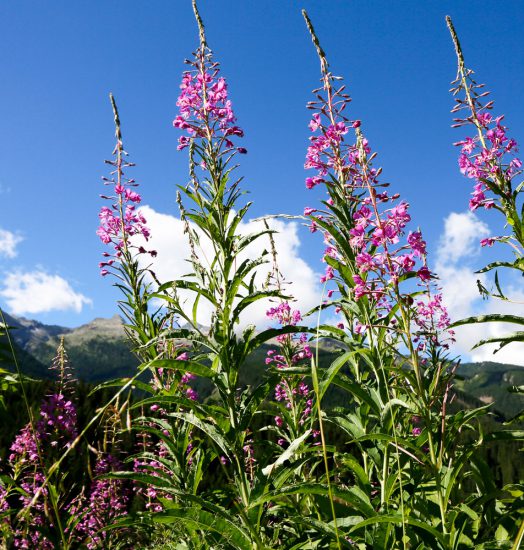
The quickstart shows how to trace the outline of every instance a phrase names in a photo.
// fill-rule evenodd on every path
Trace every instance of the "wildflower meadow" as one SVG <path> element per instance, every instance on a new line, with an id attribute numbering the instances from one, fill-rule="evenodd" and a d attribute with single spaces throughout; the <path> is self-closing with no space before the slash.
<path id="1" fill-rule="evenodd" d="M 98 237 L 105 248 L 99 266 L 101 278 L 119 290 L 119 307 L 129 346 L 139 363 L 133 376 L 101 383 L 91 390 L 92 408 L 82 407 L 63 339 L 50 366 L 54 380 L 37 400 L 31 392 L 31 380 L 19 370 L 12 328 L 2 314 L 2 348 L 17 368 L 1 371 L 1 400 L 17 395 L 28 421 L 18 429 L 0 466 L 0 547 L 34 549 L 241 549 L 410 549 L 414 550 L 519 549 L 524 539 L 524 479 L 502 484 L 486 458 L 490 446 L 507 441 L 523 445 L 522 414 L 489 430 L 490 404 L 465 405 L 456 398 L 455 382 L 460 359 L 450 351 L 457 326 L 508 322 L 518 328 L 477 342 L 505 348 L 524 341 L 524 317 L 506 312 L 502 306 L 513 301 L 498 273 L 524 272 L 524 219 L 522 166 L 513 132 L 478 75 L 471 69 L 451 17 L 441 23 L 449 28 L 449 55 L 457 58 L 457 73 L 451 75 L 450 122 L 456 129 L 457 168 L 471 192 L 470 211 L 488 210 L 498 233 L 478 240 L 478 246 L 501 251 L 501 258 L 482 268 L 491 283 L 479 283 L 479 292 L 500 312 L 451 320 L 444 302 L 437 273 L 432 270 L 422 220 L 411 219 L 410 206 L 381 171 L 378 154 L 366 136 L 366 124 L 351 105 L 351 89 L 336 72 L 308 14 L 304 10 L 304 46 L 318 62 L 318 74 L 311 74 L 310 122 L 305 131 L 303 195 L 295 197 L 304 214 L 293 218 L 308 228 L 310 242 L 323 245 L 321 291 L 312 310 L 300 312 L 293 297 L 293 285 L 280 270 L 274 216 L 259 218 L 252 233 L 239 230 L 250 219 L 249 182 L 243 182 L 244 132 L 231 100 L 235 84 L 226 80 L 205 33 L 214 21 L 204 21 L 205 3 L 193 0 L 195 44 L 190 45 L 171 123 L 179 141 L 175 155 L 188 165 L 187 179 L 172 192 L 190 251 L 184 276 L 164 281 L 154 270 L 156 256 L 147 217 L 140 207 L 149 185 L 134 180 L 134 158 L 125 145 L 126 116 L 110 94 L 115 129 L 114 148 L 99 188 Z M 265 325 L 244 324 L 245 313 L 258 306 L 266 311 Z M 246 384 L 245 365 L 254 360 L 263 366 L 263 377 Z"/>

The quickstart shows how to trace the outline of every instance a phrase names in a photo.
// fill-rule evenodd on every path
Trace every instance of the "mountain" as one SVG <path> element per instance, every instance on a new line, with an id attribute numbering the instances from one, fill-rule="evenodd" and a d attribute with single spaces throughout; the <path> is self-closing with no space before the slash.
<path id="1" fill-rule="evenodd" d="M 62 337 L 76 378 L 88 382 L 98 382 L 115 378 L 135 375 L 138 361 L 132 352 L 120 317 L 116 315 L 108 319 L 98 318 L 77 328 L 71 328 L 44 324 L 40 322 L 6 314 L 6 321 L 12 327 L 11 334 L 19 364 L 25 373 L 35 378 L 50 378 L 49 368 Z M 493 411 L 506 418 L 511 418 L 524 408 L 524 397 L 520 394 L 508 393 L 508 387 L 524 385 L 524 368 L 492 362 L 460 364 L 455 385 L 458 394 L 456 402 L 466 408 L 472 404 L 493 403 Z M 240 372 L 240 384 L 255 385 L 263 380 L 266 354 L 272 346 L 270 342 L 254 352 Z M 326 339 L 320 346 L 319 360 L 322 366 L 328 366 L 339 351 L 336 342 Z M 204 399 L 212 391 L 204 380 L 196 382 L 197 390 Z M 332 397 L 336 403 L 345 400 L 343 393 L 333 389 Z M 13 370 L 12 360 L 4 354 L 7 359 L 4 363 Z"/>
<path id="2" fill-rule="evenodd" d="M 513 386 L 524 386 L 524 368 L 519 366 L 503 364 L 492 362 L 483 362 L 479 363 L 469 363 L 461 364 L 457 371 L 457 379 L 455 383 L 456 388 L 466 394 L 475 397 L 484 404 L 493 403 L 493 409 L 501 413 L 507 418 L 512 418 L 524 409 L 524 395 L 516 393 L 511 393 L 507 390 Z"/>
<path id="3" fill-rule="evenodd" d="M 137 360 L 132 353 L 126 336 L 121 318 L 117 314 L 109 319 L 97 318 L 89 323 L 73 329 L 54 325 L 46 325 L 40 322 L 6 314 L 6 321 L 12 329 L 10 334 L 20 354 L 18 358 L 23 371 L 33 377 L 46 378 L 50 376 L 48 369 L 55 355 L 62 337 L 75 377 L 88 382 L 97 382 L 113 378 L 128 376 L 136 372 Z"/>

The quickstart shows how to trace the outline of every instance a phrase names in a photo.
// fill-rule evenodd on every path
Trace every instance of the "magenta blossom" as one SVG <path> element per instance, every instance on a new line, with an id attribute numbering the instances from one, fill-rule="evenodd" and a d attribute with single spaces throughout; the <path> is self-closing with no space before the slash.
<path id="1" fill-rule="evenodd" d="M 191 66 L 191 70 L 184 72 L 180 87 L 181 91 L 177 101 L 179 112 L 173 122 L 174 127 L 186 133 L 179 138 L 178 151 L 186 148 L 196 138 L 217 142 L 217 149 L 222 149 L 222 153 L 233 154 L 237 153 L 244 154 L 248 151 L 242 147 L 235 147 L 233 140 L 244 136 L 243 130 L 235 124 L 236 120 L 228 93 L 227 81 L 220 75 L 219 64 L 212 61 L 211 52 L 203 43 L 195 54 L 194 60 L 186 62 Z M 203 169 L 207 168 L 204 163 Z"/>
<path id="2" fill-rule="evenodd" d="M 123 147 L 118 112 L 113 97 L 111 96 L 113 108 L 115 114 L 117 142 L 114 151 L 114 159 L 106 162 L 115 168 L 109 178 L 103 178 L 104 184 L 113 187 L 114 195 L 100 195 L 105 199 L 110 201 L 110 205 L 102 207 L 99 214 L 100 225 L 96 232 L 100 239 L 104 244 L 112 246 L 112 252 L 103 254 L 104 258 L 110 258 L 99 263 L 102 277 L 109 274 L 114 266 L 115 259 L 119 261 L 123 254 L 130 256 L 132 249 L 136 249 L 138 254 L 148 253 L 156 257 L 156 251 L 146 251 L 143 247 L 133 244 L 133 238 L 140 235 L 147 241 L 150 235 L 146 220 L 142 214 L 135 206 L 141 202 L 141 196 L 133 189 L 137 187 L 135 180 L 126 177 L 124 170 L 135 165 L 126 160 L 127 154 Z"/>
<path id="3" fill-rule="evenodd" d="M 419 326 L 409 314 L 404 320 L 411 319 L 420 329 L 417 336 L 419 340 L 433 339 L 431 334 L 423 332 L 431 325 L 433 330 L 445 329 L 445 322 L 449 321 L 441 303 L 436 307 L 430 287 L 432 276 L 427 266 L 425 241 L 420 230 L 409 231 L 408 226 L 411 221 L 408 202 L 400 200 L 399 194 L 390 194 L 384 188 L 388 186 L 380 181 L 381 169 L 374 168 L 372 161 L 376 155 L 362 132 L 360 120 L 350 120 L 346 114 L 350 99 L 340 78 L 330 74 L 324 54 L 319 49 L 322 71 L 322 86 L 314 92 L 316 99 L 307 105 L 313 111 L 309 126 L 312 133 L 306 155 L 304 167 L 314 173 L 306 178 L 306 188 L 312 188 L 321 184 L 325 185 L 329 198 L 323 202 L 327 210 L 322 219 L 322 231 L 326 247 L 323 259 L 328 265 L 320 281 L 324 283 L 336 284 L 343 295 L 351 294 L 355 301 L 368 300 L 375 314 L 377 325 L 387 324 L 390 331 L 400 334 L 396 319 L 389 314 L 398 302 L 410 308 L 413 315 L 422 315 Z M 414 290 L 406 281 L 409 279 L 424 289 L 426 309 L 415 309 L 411 295 Z M 313 208 L 308 208 L 307 213 L 312 225 L 321 218 L 313 215 Z M 439 317 L 431 324 L 426 317 L 429 311 Z M 364 321 L 356 324 L 353 318 L 347 325 L 363 327 Z M 341 244 L 343 240 L 349 243 L 351 253 Z M 358 334 L 365 334 L 366 330 L 360 330 Z"/>

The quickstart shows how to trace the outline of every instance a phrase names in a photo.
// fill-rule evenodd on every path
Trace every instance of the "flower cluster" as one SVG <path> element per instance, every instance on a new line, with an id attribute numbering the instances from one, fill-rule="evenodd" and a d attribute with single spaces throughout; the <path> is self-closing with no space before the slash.
<path id="1" fill-rule="evenodd" d="M 474 189 L 469 204 L 470 210 L 474 211 L 478 208 L 490 209 L 494 207 L 497 195 L 503 201 L 511 198 L 512 187 L 511 182 L 513 178 L 522 172 L 522 161 L 514 155 L 517 151 L 517 141 L 507 136 L 507 127 L 502 124 L 504 116 L 494 117 L 491 113 L 494 101 L 485 101 L 490 92 L 483 91 L 484 85 L 476 82 L 473 78 L 473 71 L 465 68 L 460 49 L 457 42 L 459 61 L 459 73 L 451 91 L 455 97 L 456 104 L 451 113 L 457 113 L 463 110 L 468 112 L 468 116 L 454 118 L 453 128 L 469 125 L 473 127 L 474 134 L 454 144 L 462 149 L 458 161 L 461 172 L 469 178 L 475 181 Z"/>
<path id="2" fill-rule="evenodd" d="M 20 498 L 20 502 L 23 508 L 28 509 L 29 513 L 21 517 L 13 533 L 13 544 L 14 548 L 29 549 L 36 548 L 44 550 L 55 550 L 55 545 L 43 532 L 46 527 L 52 528 L 53 524 L 46 515 L 46 508 L 45 501 L 48 496 L 48 492 L 44 486 L 45 478 L 42 472 L 35 468 L 34 471 L 27 472 L 20 483 L 20 487 L 23 492 Z M 33 503 L 33 498 L 37 493 L 41 496 Z"/>
<path id="3" fill-rule="evenodd" d="M 236 120 L 229 97 L 227 84 L 224 78 L 220 76 L 219 64 L 213 61 L 212 54 L 205 41 L 203 26 L 201 26 L 201 43 L 191 59 L 185 61 L 191 68 L 184 72 L 181 85 L 181 91 L 177 101 L 178 113 L 173 122 L 173 126 L 184 133 L 179 139 L 178 149 L 181 150 L 189 146 L 191 184 L 188 188 L 213 197 L 217 194 L 232 191 L 230 187 L 223 188 L 221 183 L 225 173 L 229 178 L 234 167 L 227 167 L 237 153 L 246 154 L 246 148 L 235 146 L 234 139 L 243 137 L 244 131 L 236 124 Z M 192 232 L 185 216 L 185 209 L 180 201 L 182 217 L 186 225 L 185 231 L 190 235 L 190 244 L 195 258 Z M 200 179 L 195 170 L 195 166 L 199 166 L 205 173 L 201 184 Z M 195 270 L 199 270 L 198 262 L 193 262 Z"/>
<path id="4" fill-rule="evenodd" d="M 126 515 L 130 498 L 130 492 L 125 480 L 103 478 L 105 474 L 122 470 L 122 464 L 120 460 L 110 454 L 102 454 L 97 460 L 94 470 L 94 478 L 91 485 L 89 498 L 86 503 L 81 499 L 71 507 L 70 513 L 82 516 L 75 528 L 76 534 L 83 540 L 87 540 L 86 547 L 90 550 L 97 548 L 107 547 L 107 540 L 112 532 L 102 529 L 119 517 Z"/>
<path id="5" fill-rule="evenodd" d="M 113 246 L 114 252 L 104 252 L 103 255 L 106 259 L 99 264 L 103 277 L 108 274 L 115 261 L 121 259 L 123 253 L 129 254 L 131 249 L 136 249 L 141 254 L 146 253 L 156 257 L 156 251 L 146 251 L 143 247 L 132 244 L 132 238 L 140 235 L 147 241 L 150 235 L 146 220 L 141 212 L 136 207 L 141 201 L 141 196 L 134 190 L 138 185 L 135 180 L 126 177 L 124 170 L 135 165 L 126 160 L 127 154 L 123 147 L 122 137 L 116 104 L 111 96 L 115 117 L 117 142 L 113 152 L 114 158 L 105 162 L 114 167 L 109 178 L 103 177 L 104 185 L 113 187 L 113 195 L 101 195 L 101 198 L 111 201 L 111 205 L 102 207 L 99 214 L 100 225 L 96 233 L 104 244 Z"/>
<path id="6" fill-rule="evenodd" d="M 312 355 L 310 347 L 306 344 L 307 336 L 305 333 L 298 334 L 285 334 L 277 336 L 277 340 L 282 347 L 282 353 L 277 353 L 277 350 L 273 349 L 268 350 L 266 360 L 266 365 L 273 364 L 281 369 L 291 366 L 304 359 L 310 359 Z M 288 302 L 283 301 L 277 306 L 269 309 L 266 313 L 267 317 L 277 322 L 282 326 L 295 326 L 303 319 L 299 310 L 292 310 Z"/>
<path id="7" fill-rule="evenodd" d="M 343 196 L 354 204 L 349 241 L 354 251 L 359 273 L 354 275 L 354 295 L 357 300 L 365 295 L 374 296 L 378 302 L 387 293 L 386 286 L 397 284 L 401 276 L 415 272 L 422 281 L 427 281 L 431 276 L 425 264 L 426 245 L 420 231 L 409 232 L 405 242 L 401 242 L 406 226 L 411 220 L 408 203 L 399 200 L 398 193 L 390 196 L 387 191 L 377 191 L 382 185 L 378 180 L 379 171 L 371 167 L 371 148 L 358 129 L 356 142 L 347 144 L 343 137 L 349 130 L 345 117 L 340 114 L 346 103 L 336 102 L 332 113 L 334 119 L 343 118 L 335 124 L 323 121 L 322 108 L 314 114 L 310 126 L 313 131 L 320 133 L 309 147 L 304 167 L 318 169 L 318 175 L 307 179 L 306 184 L 309 188 L 312 178 L 318 183 L 325 182 L 329 187 L 337 176 L 342 185 Z M 337 247 L 328 231 L 323 233 L 327 246 L 323 258 L 339 259 Z M 322 283 L 334 278 L 333 267 L 328 264 Z M 325 217 L 313 216 L 314 210 L 309 208 L 305 212 L 314 221 Z M 353 192 L 363 190 L 367 192 L 367 197 Z M 358 128 L 360 124 L 353 122 L 351 126 Z M 333 170 L 334 174 L 328 176 L 328 170 Z M 334 204 L 332 198 L 328 205 Z M 346 95 L 339 92 L 343 99 Z"/>
<path id="8" fill-rule="evenodd" d="M 29 512 L 27 516 L 22 516 L 14 532 L 14 544 L 16 548 L 34 548 L 53 549 L 54 545 L 42 532 L 44 525 L 53 526 L 46 516 L 48 492 L 45 486 L 46 478 L 41 460 L 49 460 L 50 450 L 69 446 L 77 435 L 77 415 L 76 408 L 72 402 L 61 393 L 53 393 L 43 401 L 40 412 L 41 419 L 36 423 L 35 431 L 29 422 L 16 437 L 10 448 L 11 452 L 9 460 L 13 469 L 20 478 L 20 487 L 23 491 L 20 497 L 20 502 L 23 508 L 27 508 Z"/>
<path id="9" fill-rule="evenodd" d="M 474 137 L 468 137 L 454 145 L 461 147 L 461 153 L 459 157 L 459 165 L 461 172 L 469 178 L 476 180 L 469 204 L 470 210 L 473 211 L 480 207 L 488 210 L 495 205 L 493 196 L 490 192 L 490 186 L 497 186 L 504 192 L 510 181 L 517 175 L 521 173 L 522 161 L 513 155 L 517 150 L 517 141 L 506 136 L 507 128 L 501 124 L 503 116 L 493 118 L 489 112 L 477 112 L 476 119 L 473 123 L 479 133 Z M 512 158 L 507 158 L 508 154 Z"/>
<path id="10" fill-rule="evenodd" d="M 24 464 L 29 463 L 37 463 L 38 459 L 38 455 L 37 442 L 30 424 L 27 424 L 17 435 L 10 448 L 12 452 L 9 456 L 9 461 L 12 463 Z"/>
<path id="11" fill-rule="evenodd" d="M 288 325 L 296 326 L 302 319 L 301 314 L 299 310 L 292 310 L 288 302 L 282 302 L 277 306 L 269 309 L 266 313 L 266 315 L 268 318 L 276 321 L 283 326 Z"/>
<path id="12" fill-rule="evenodd" d="M 313 400 L 310 394 L 310 389 L 303 379 L 298 380 L 298 385 L 289 379 L 283 378 L 275 387 L 275 400 L 284 404 L 286 409 L 290 410 L 297 407 L 301 408 L 299 416 L 299 424 L 303 425 L 308 417 L 311 413 L 313 404 Z M 276 415 L 275 422 L 279 428 L 283 425 L 282 417 Z"/>
<path id="13" fill-rule="evenodd" d="M 427 290 L 425 308 L 415 308 L 414 314 L 421 312 L 422 318 L 413 320 L 421 328 L 428 329 L 428 321 L 424 313 L 437 309 L 428 305 L 433 299 L 429 290 L 433 276 L 427 265 L 425 241 L 420 230 L 407 231 L 411 219 L 408 203 L 400 199 L 399 194 L 390 194 L 386 189 L 389 184 L 380 183 L 381 170 L 373 167 L 374 153 L 362 133 L 360 121 L 347 119 L 344 112 L 350 101 L 343 84 L 334 84 L 342 79 L 327 72 L 327 63 L 321 54 L 323 70 L 322 87 L 313 91 L 319 100 L 308 103 L 308 108 L 314 111 L 309 126 L 312 133 L 304 167 L 315 171 L 315 175 L 306 178 L 306 187 L 310 189 L 320 184 L 325 184 L 330 198 L 324 202 L 325 210 L 306 208 L 303 214 L 311 219 L 311 231 L 322 230 L 326 247 L 323 258 L 327 268 L 320 282 L 337 281 L 337 266 L 345 265 L 346 279 L 340 282 L 345 289 L 347 284 L 353 299 L 357 301 L 365 298 L 371 301 L 379 323 L 389 324 L 391 330 L 396 330 L 395 320 L 385 321 L 389 313 L 398 301 L 411 305 L 412 285 L 403 291 L 402 281 L 413 279 Z M 445 330 L 449 320 L 439 299 L 439 306 L 439 320 L 431 325 Z M 341 239 L 346 239 L 351 248 L 351 255 L 341 248 Z M 357 333 L 364 333 L 366 326 L 358 321 L 354 327 Z M 327 294 L 330 299 L 335 290 L 331 288 Z M 351 129 L 355 139 L 348 138 Z M 344 218 L 340 219 L 340 212 L 344 212 Z M 425 330 L 420 330 L 421 340 Z"/>
<path id="14" fill-rule="evenodd" d="M 203 45 L 195 54 L 193 61 L 186 61 L 192 66 L 192 70 L 184 72 L 180 87 L 181 91 L 176 104 L 179 109 L 179 115 L 173 120 L 173 126 L 188 133 L 179 138 L 178 150 L 182 150 L 190 144 L 192 138 L 197 137 L 209 140 L 218 139 L 220 143 L 219 147 L 224 143 L 229 151 L 233 152 L 246 153 L 245 149 L 241 147 L 235 148 L 232 137 L 243 137 L 243 130 L 235 125 L 236 120 L 228 94 L 227 84 L 224 78 L 219 75 L 219 64 L 212 61 L 211 51 Z"/>
<path id="15" fill-rule="evenodd" d="M 76 408 L 72 401 L 66 397 L 61 393 L 54 393 L 47 398 L 42 404 L 40 412 L 41 417 L 37 425 L 37 431 L 39 438 L 48 440 L 51 446 L 64 445 L 68 447 L 78 434 L 77 431 L 77 413 Z"/>
<path id="16" fill-rule="evenodd" d="M 154 512 L 161 512 L 164 508 L 158 499 L 161 498 L 171 500 L 172 496 L 168 493 L 166 493 L 149 484 L 145 485 L 135 483 L 134 488 L 135 493 L 142 496 L 145 500 L 145 508 Z M 133 469 L 134 473 L 147 474 L 154 477 L 162 477 L 166 475 L 170 475 L 166 467 L 160 461 L 150 457 L 146 457 L 138 455 L 133 462 Z M 141 454 L 146 453 L 155 455 L 160 459 L 165 458 L 168 453 L 165 444 L 161 441 L 154 444 L 149 434 L 143 433 L 140 436 Z"/>
<path id="17" fill-rule="evenodd" d="M 428 338 L 435 345 L 439 345 L 446 349 L 450 346 L 447 342 L 439 341 L 439 334 L 446 333 L 450 341 L 454 341 L 455 332 L 449 328 L 451 321 L 446 308 L 442 302 L 442 294 L 437 294 L 433 295 L 429 294 L 423 299 L 416 301 L 416 314 L 414 321 L 418 328 L 414 341 L 417 345 L 420 352 L 425 350 Z"/>
<path id="18" fill-rule="evenodd" d="M 191 137 L 195 136 L 209 138 L 219 135 L 225 139 L 229 147 L 233 147 L 230 136 L 243 137 L 243 132 L 239 127 L 234 125 L 236 120 L 232 108 L 231 102 L 228 98 L 227 84 L 223 77 L 218 77 L 218 68 L 215 68 L 212 73 L 207 71 L 203 72 L 185 72 L 183 76 L 180 95 L 177 101 L 180 113 L 173 122 L 174 127 L 185 130 Z M 183 136 L 179 138 L 179 151 L 189 144 L 189 137 Z M 202 122 L 206 122 L 211 130 L 208 136 L 202 128 Z"/>
<path id="19" fill-rule="evenodd" d="M 40 412 L 41 419 L 36 423 L 36 434 L 32 429 L 31 424 L 27 424 L 16 437 L 10 448 L 12 452 L 9 457 L 10 463 L 24 464 L 28 463 L 37 464 L 39 459 L 38 452 L 38 445 L 49 445 L 50 447 L 69 446 L 77 435 L 77 412 L 74 403 L 62 394 L 53 393 L 42 401 Z"/>
<path id="20" fill-rule="evenodd" d="M 278 335 L 277 340 L 280 345 L 280 350 L 273 349 L 267 350 L 266 365 L 272 365 L 283 371 L 280 382 L 275 386 L 274 396 L 276 402 L 280 404 L 280 414 L 275 416 L 275 423 L 278 436 L 278 444 L 282 445 L 293 440 L 297 435 L 298 428 L 303 426 L 311 413 L 313 405 L 313 400 L 310 389 L 303 376 L 298 376 L 287 373 L 286 370 L 312 358 L 312 352 L 307 343 L 307 335 L 303 333 Z M 283 301 L 277 306 L 269 309 L 266 313 L 267 317 L 277 322 L 282 326 L 295 326 L 303 319 L 299 310 L 293 310 L 288 302 Z"/>
<path id="21" fill-rule="evenodd" d="M 330 183 L 329 171 L 334 170 L 338 173 L 350 170 L 350 166 L 355 163 L 358 156 L 358 150 L 355 146 L 347 147 L 345 143 L 344 136 L 348 133 L 349 127 L 357 128 L 361 125 L 359 121 L 349 121 L 345 118 L 337 122 L 324 125 L 321 112 L 315 112 L 309 125 L 311 131 L 318 134 L 311 136 L 306 156 L 305 168 L 317 170 L 317 175 L 306 177 L 306 188 L 311 189 L 320 184 Z M 340 113 L 345 107 L 345 102 L 350 99 L 340 89 L 340 99 L 332 107 Z M 367 141 L 364 139 L 363 147 L 367 149 Z"/>

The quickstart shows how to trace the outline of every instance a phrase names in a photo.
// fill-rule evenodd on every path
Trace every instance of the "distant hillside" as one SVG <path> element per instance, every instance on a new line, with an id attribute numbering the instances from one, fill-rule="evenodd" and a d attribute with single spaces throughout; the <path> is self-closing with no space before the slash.
<path id="1" fill-rule="evenodd" d="M 13 346 L 16 358 L 21 371 L 30 377 L 40 379 L 48 377 L 48 367 L 36 359 L 28 352 L 21 347 L 18 343 L 14 341 Z M 0 351 L 0 366 L 15 373 L 16 369 L 11 352 L 6 338 L 0 337 L 0 339 L 4 345 Z"/>
<path id="2" fill-rule="evenodd" d="M 47 325 L 34 320 L 30 320 L 23 317 L 17 317 L 4 313 L 7 324 L 12 327 L 11 336 L 17 343 L 27 351 L 31 352 L 47 342 L 50 338 L 57 337 L 62 334 L 66 334 L 74 329 L 53 325 Z"/>
<path id="3" fill-rule="evenodd" d="M 55 354 L 61 337 L 63 336 L 67 352 L 76 377 L 86 382 L 97 382 L 135 374 L 138 361 L 131 352 L 120 317 L 116 315 L 108 319 L 98 318 L 89 323 L 73 329 L 54 325 L 48 325 L 32 320 L 6 315 L 6 320 L 13 328 L 11 335 L 15 344 L 19 364 L 24 372 L 35 378 L 49 378 L 48 368 Z M 457 393 L 457 402 L 466 408 L 481 403 L 493 403 L 493 411 L 510 419 L 524 408 L 524 396 L 507 392 L 507 387 L 515 385 L 524 385 L 524 367 L 491 362 L 461 364 L 455 386 Z M 240 372 L 240 384 L 245 385 L 255 385 L 262 381 L 266 367 L 265 360 L 267 351 L 272 345 L 268 343 L 257 350 L 248 360 Z M 328 366 L 338 352 L 336 345 L 332 340 L 322 340 L 319 359 L 322 366 Z M 211 388 L 206 380 L 198 380 L 195 386 L 203 398 L 210 394 Z M 333 388 L 328 400 L 342 406 L 345 401 L 344 393 Z M 12 359 L 7 355 L 4 359 L 4 364 L 13 369 Z"/>
<path id="4" fill-rule="evenodd" d="M 47 370 L 54 357 L 61 338 L 63 335 L 66 349 L 76 377 L 87 382 L 96 382 L 134 374 L 138 362 L 130 350 L 130 346 L 125 334 L 122 322 L 118 314 L 108 319 L 98 318 L 89 323 L 74 329 L 52 325 L 46 325 L 32 320 L 6 315 L 7 322 L 12 328 L 11 335 L 20 351 L 19 362 L 25 372 L 34 377 L 47 378 L 49 375 Z"/>
<path id="5" fill-rule="evenodd" d="M 463 392 L 476 398 L 485 404 L 493 402 L 493 408 L 501 413 L 507 418 L 511 418 L 524 409 L 524 398 L 523 394 L 509 393 L 508 388 L 512 386 L 519 386 L 524 385 L 524 368 L 519 366 L 503 364 L 492 362 L 461 364 L 457 372 L 459 378 L 456 382 L 456 387 Z"/>

